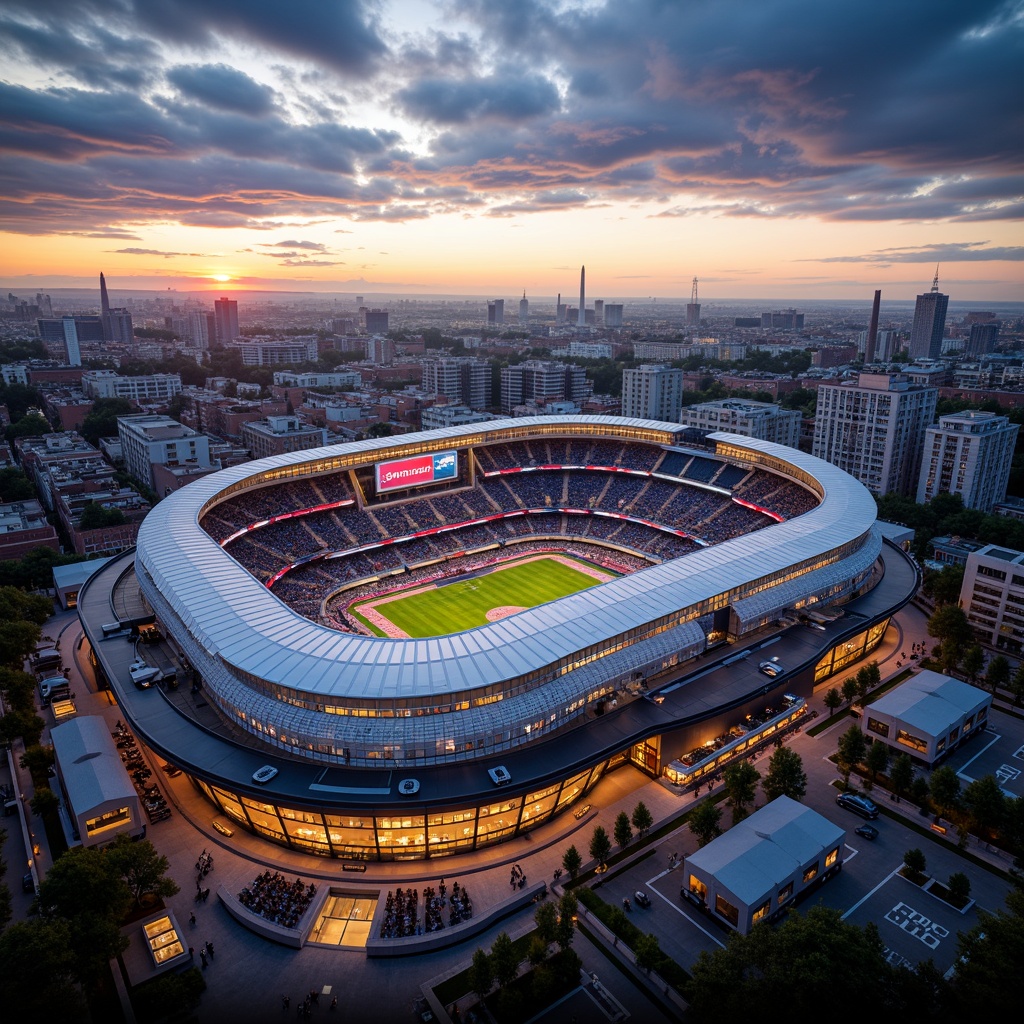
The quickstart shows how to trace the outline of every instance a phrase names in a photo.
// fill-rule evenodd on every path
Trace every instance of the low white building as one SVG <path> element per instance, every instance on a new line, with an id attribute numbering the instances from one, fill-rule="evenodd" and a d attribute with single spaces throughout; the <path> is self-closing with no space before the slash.
<path id="1" fill-rule="evenodd" d="M 893 754 L 907 753 L 917 762 L 932 767 L 966 740 L 984 728 L 992 702 L 992 693 L 930 670 L 923 670 L 866 707 L 861 720 L 861 729 L 869 740 L 887 743 Z"/>
<path id="2" fill-rule="evenodd" d="M 121 834 L 144 835 L 146 827 L 140 798 L 121 759 L 106 721 L 100 716 L 81 716 L 55 726 L 50 731 L 62 807 L 62 822 L 69 833 L 69 844 L 89 847 L 105 845 Z"/>
<path id="3" fill-rule="evenodd" d="M 745 936 L 757 922 L 773 920 L 804 894 L 841 870 L 846 831 L 828 818 L 790 798 L 781 795 L 685 859 L 682 895 L 703 908 L 726 926 Z"/>

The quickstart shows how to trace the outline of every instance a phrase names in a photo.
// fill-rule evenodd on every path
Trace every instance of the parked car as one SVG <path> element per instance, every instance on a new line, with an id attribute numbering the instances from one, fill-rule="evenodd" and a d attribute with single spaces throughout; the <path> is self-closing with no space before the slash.
<path id="1" fill-rule="evenodd" d="M 873 801 L 863 795 L 852 793 L 842 793 L 836 799 L 837 805 L 854 812 L 867 819 L 876 819 L 879 815 L 879 810 Z"/>
<path id="2" fill-rule="evenodd" d="M 879 834 L 879 830 L 875 826 L 865 823 L 854 830 L 856 834 L 861 836 L 869 840 L 873 840 L 877 838 Z"/>
<path id="3" fill-rule="evenodd" d="M 634 893 L 634 900 L 639 907 L 648 908 L 651 906 L 651 902 L 648 896 L 642 890 L 636 890 Z"/>

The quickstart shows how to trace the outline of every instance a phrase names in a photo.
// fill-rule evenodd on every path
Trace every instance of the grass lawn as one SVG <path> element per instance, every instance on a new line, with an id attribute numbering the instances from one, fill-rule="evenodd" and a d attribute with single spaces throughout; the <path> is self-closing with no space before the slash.
<path id="1" fill-rule="evenodd" d="M 554 559 L 544 557 L 500 567 L 482 576 L 455 582 L 395 600 L 377 608 L 377 612 L 411 637 L 437 636 L 475 628 L 487 624 L 487 611 L 502 606 L 533 607 L 597 585 L 598 581 L 591 576 Z M 360 614 L 361 604 L 352 606 L 350 611 L 379 635 L 384 635 Z"/>

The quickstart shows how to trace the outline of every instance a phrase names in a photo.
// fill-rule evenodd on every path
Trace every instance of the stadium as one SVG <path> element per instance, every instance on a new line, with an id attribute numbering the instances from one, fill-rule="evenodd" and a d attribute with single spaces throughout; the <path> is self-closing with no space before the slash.
<path id="1" fill-rule="evenodd" d="M 798 720 L 803 695 L 880 643 L 891 616 L 916 590 L 917 567 L 881 534 L 871 495 L 848 474 L 795 449 L 725 433 L 703 437 L 677 425 L 612 417 L 570 416 L 509 419 L 297 452 L 255 461 L 202 478 L 160 502 L 143 523 L 136 549 L 101 568 L 79 594 L 79 610 L 98 670 L 114 689 L 128 722 L 146 743 L 183 771 L 217 808 L 249 831 L 307 852 L 353 860 L 426 858 L 466 852 L 527 832 L 582 800 L 606 772 L 625 763 L 679 786 L 745 748 L 752 735 L 692 771 L 694 749 L 710 749 L 743 717 L 773 730 Z M 157 623 L 175 671 L 159 686 L 137 691 L 126 670 L 134 652 L 104 636 L 109 623 Z M 262 785 L 252 775 L 267 764 L 278 771 Z M 773 644 L 770 674 L 761 653 Z"/>

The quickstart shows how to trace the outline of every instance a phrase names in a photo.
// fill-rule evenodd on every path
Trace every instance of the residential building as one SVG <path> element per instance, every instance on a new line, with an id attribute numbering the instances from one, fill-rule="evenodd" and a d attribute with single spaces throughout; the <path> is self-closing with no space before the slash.
<path id="1" fill-rule="evenodd" d="M 222 347 L 234 341 L 240 336 L 237 301 L 222 297 L 214 302 L 214 324 L 215 336 L 213 340 L 218 347 Z"/>
<path id="2" fill-rule="evenodd" d="M 493 325 L 500 325 L 504 323 L 504 299 L 496 299 L 487 303 L 487 323 Z"/>
<path id="3" fill-rule="evenodd" d="M 443 396 L 449 403 L 465 405 L 473 409 L 485 409 L 492 404 L 492 369 L 489 361 L 472 357 L 446 357 L 442 356 L 422 359 L 422 388 L 425 393 Z"/>
<path id="4" fill-rule="evenodd" d="M 592 392 L 592 383 L 587 379 L 585 369 L 577 365 L 545 360 L 528 360 L 515 365 L 506 366 L 501 369 L 501 409 L 508 415 L 515 406 L 524 405 L 529 399 L 544 400 L 567 400 L 578 404 L 585 400 Z"/>
<path id="5" fill-rule="evenodd" d="M 484 422 L 495 418 L 492 414 L 474 410 L 464 405 L 435 405 L 422 409 L 421 414 L 421 429 L 428 430 Z"/>
<path id="6" fill-rule="evenodd" d="M 241 441 L 250 451 L 254 459 L 296 451 L 325 446 L 328 442 L 326 428 L 306 425 L 296 416 L 269 416 L 265 420 L 245 423 L 241 428 Z"/>
<path id="7" fill-rule="evenodd" d="M 980 322 L 971 324 L 969 336 L 964 354 L 972 358 L 994 352 L 998 343 L 1000 323 L 996 322 Z"/>
<path id="8" fill-rule="evenodd" d="M 785 330 L 798 330 L 804 327 L 805 313 L 799 313 L 794 309 L 786 309 L 777 311 L 761 313 L 761 327 L 765 328 Z"/>
<path id="9" fill-rule="evenodd" d="M 182 387 L 180 374 L 154 374 L 134 376 L 122 376 L 111 370 L 88 370 L 82 374 L 82 388 L 85 395 L 92 399 L 123 398 L 136 403 L 157 402 L 165 402 L 181 393 Z"/>
<path id="10" fill-rule="evenodd" d="M 153 466 L 159 464 L 170 466 L 189 465 L 210 468 L 209 438 L 167 416 L 152 414 L 117 417 L 118 430 L 125 467 L 129 474 L 148 488 L 155 489 Z"/>
<path id="11" fill-rule="evenodd" d="M 359 388 L 362 383 L 362 376 L 356 371 L 336 371 L 327 373 L 315 372 L 275 371 L 273 375 L 274 384 L 307 389 L 324 388 Z"/>
<path id="12" fill-rule="evenodd" d="M 682 393 L 682 370 L 656 364 L 644 364 L 639 367 L 623 370 L 622 397 L 622 415 L 626 417 L 673 422 L 679 422 Z"/>
<path id="13" fill-rule="evenodd" d="M 271 338 L 263 337 L 239 339 L 232 342 L 231 346 L 239 351 L 244 366 L 268 366 L 305 363 L 315 361 L 318 357 L 318 339 L 314 336 L 296 338 Z"/>
<path id="14" fill-rule="evenodd" d="M 386 334 L 389 329 L 389 310 L 378 308 L 364 310 L 365 328 L 368 334 Z"/>
<path id="15" fill-rule="evenodd" d="M 60 551 L 60 544 L 56 529 L 47 520 L 45 511 L 38 499 L 27 499 L 14 502 L 0 503 L 0 560 L 15 560 L 23 558 L 32 550 L 38 547 L 47 547 L 55 551 Z"/>
<path id="16" fill-rule="evenodd" d="M 938 424 L 927 428 L 916 499 L 919 504 L 927 502 L 939 494 L 960 494 L 965 507 L 987 512 L 1005 499 L 1019 425 L 1010 423 L 1008 417 L 977 410 L 968 410 L 940 417 Z"/>
<path id="17" fill-rule="evenodd" d="M 938 388 L 914 386 L 903 375 L 882 373 L 860 373 L 856 381 L 838 384 L 821 384 L 818 389 L 812 454 L 844 470 L 862 483 L 878 498 L 893 491 L 908 497 L 915 493 L 927 428 L 934 422 Z"/>
<path id="18" fill-rule="evenodd" d="M 680 423 L 706 431 L 724 431 L 762 439 L 793 447 L 798 447 L 801 421 L 801 411 L 785 409 L 776 404 L 742 399 L 722 399 L 681 408 Z"/>
<path id="19" fill-rule="evenodd" d="M 960 595 L 960 605 L 965 611 L 975 634 L 983 643 L 1018 656 L 1024 649 L 1024 553 L 990 544 L 968 555 Z"/>

